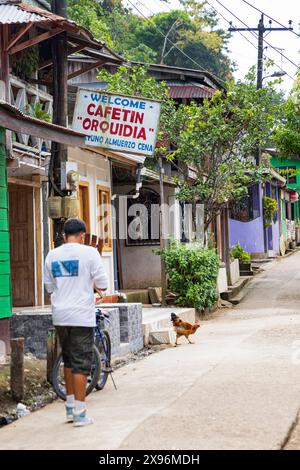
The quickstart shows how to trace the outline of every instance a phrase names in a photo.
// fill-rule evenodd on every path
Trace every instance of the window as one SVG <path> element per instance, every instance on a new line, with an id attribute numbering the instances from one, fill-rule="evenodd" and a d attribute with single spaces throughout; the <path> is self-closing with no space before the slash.
<path id="1" fill-rule="evenodd" d="M 128 199 L 128 231 L 127 246 L 137 246 L 160 245 L 160 197 L 157 192 L 149 188 L 143 187 L 140 192 L 140 195 L 138 199 Z M 134 192 L 128 194 L 134 194 Z"/>
<path id="2" fill-rule="evenodd" d="M 110 189 L 102 186 L 97 186 L 98 196 L 98 235 L 103 242 L 103 251 L 111 251 L 112 249 L 111 221 L 111 200 Z"/>
<path id="3" fill-rule="evenodd" d="M 79 201 L 79 216 L 86 224 L 87 229 L 87 233 L 90 233 L 90 216 L 89 195 L 89 183 L 87 182 L 80 182 L 79 187 L 78 195 Z"/>
<path id="4" fill-rule="evenodd" d="M 248 195 L 238 202 L 232 205 L 231 210 L 231 218 L 238 221 L 244 222 L 248 222 L 253 220 L 259 217 L 260 213 L 259 206 L 259 185 L 255 185 L 248 189 Z"/>
<path id="5" fill-rule="evenodd" d="M 296 177 L 297 179 L 296 172 L 296 166 L 290 166 L 292 167 L 287 167 L 287 183 L 290 184 L 296 184 L 297 182 Z"/>

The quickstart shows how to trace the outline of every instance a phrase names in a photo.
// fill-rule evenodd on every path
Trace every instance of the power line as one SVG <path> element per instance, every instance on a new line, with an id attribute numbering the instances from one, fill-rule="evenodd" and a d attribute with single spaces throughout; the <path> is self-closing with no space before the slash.
<path id="1" fill-rule="evenodd" d="M 208 1 L 206 0 L 206 2 L 221 18 L 229 24 L 231 24 L 231 22 L 219 11 Z M 239 34 L 249 43 L 257 50 L 257 46 L 250 41 L 243 33 L 239 31 Z"/>
<path id="2" fill-rule="evenodd" d="M 252 8 L 268 17 L 268 18 L 282 27 L 286 29 L 295 35 L 296 35 L 299 39 L 300 35 L 291 28 L 292 27 L 288 28 L 280 22 L 265 12 L 261 10 L 257 7 L 253 5 L 249 2 L 246 0 L 242 0 L 243 2 Z"/>
<path id="3" fill-rule="evenodd" d="M 226 86 L 226 81 L 213 73 L 204 68 L 195 60 L 187 54 L 168 38 L 167 37 L 167 41 L 176 49 L 187 58 L 201 69 L 201 71 L 208 73 L 209 75 L 213 77 L 218 81 L 224 83 Z M 152 22 L 151 21 L 131 0 L 127 0 L 129 4 L 137 10 L 141 16 L 142 16 L 150 23 Z M 166 35 L 155 25 L 153 25 L 155 28 L 163 38 L 166 38 Z M 145 6 L 143 3 L 139 1 L 139 2 L 144 8 Z M 154 12 L 151 13 L 154 15 Z M 147 9 L 150 11 L 148 8 Z"/>
<path id="4" fill-rule="evenodd" d="M 234 13 L 219 0 L 215 0 L 216 2 L 230 14 L 246 27 L 246 30 L 251 32 L 257 39 L 258 35 L 254 32 L 257 31 L 257 28 L 251 28 L 242 20 Z M 267 45 L 273 49 L 288 61 L 295 67 L 296 67 L 298 71 L 299 67 L 297 64 L 294 63 L 294 62 L 281 52 L 280 52 L 271 44 L 268 41 L 264 40 Z M 265 28 L 266 31 L 272 30 L 271 28 Z M 273 30 L 278 30 L 277 29 L 277 28 L 273 28 Z M 283 28 L 287 30 L 289 29 L 287 28 Z"/>
<path id="5" fill-rule="evenodd" d="M 206 0 L 206 3 L 222 18 L 230 25 L 232 24 L 222 13 L 213 6 L 210 2 Z M 240 31 L 236 31 L 252 46 L 256 49 L 257 52 L 258 48 L 257 45 L 256 45 L 249 40 L 249 38 Z M 293 77 L 287 73 L 286 72 L 283 68 L 274 61 L 273 61 L 274 65 L 280 70 L 283 72 L 285 72 L 288 77 L 292 80 L 294 81 L 294 77 Z M 272 60 L 273 59 L 270 59 L 265 53 L 266 58 L 270 60 Z M 254 34 L 253 35 L 256 39 L 257 35 Z"/>
<path id="6" fill-rule="evenodd" d="M 206 3 L 222 18 L 230 25 L 231 25 L 231 23 L 220 11 L 216 9 L 216 7 L 211 4 L 208 0 L 206 0 Z M 286 73 L 286 74 L 290 79 L 294 81 L 294 77 L 293 77 L 289 74 L 279 65 L 273 60 L 265 54 L 266 58 L 273 61 L 274 65 L 281 71 Z M 241 36 L 253 47 L 257 50 L 259 50 L 258 49 L 257 45 L 256 45 L 249 40 L 249 38 L 240 31 L 238 31 Z M 159 1 L 165 5 L 169 10 L 170 11 L 172 11 L 172 8 L 167 4 L 161 0 L 157 0 Z M 256 40 L 257 39 L 257 35 L 256 35 L 252 32 L 251 32 L 253 36 Z M 148 11 L 150 11 L 148 7 L 147 6 Z"/>

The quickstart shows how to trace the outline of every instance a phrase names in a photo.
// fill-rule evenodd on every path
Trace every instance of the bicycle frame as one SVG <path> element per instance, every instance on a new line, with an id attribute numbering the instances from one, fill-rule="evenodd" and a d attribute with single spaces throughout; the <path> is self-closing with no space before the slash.
<path id="1" fill-rule="evenodd" d="M 107 349 L 106 351 L 105 344 L 102 330 L 101 321 L 105 322 L 105 321 L 110 324 L 110 320 L 107 314 L 103 313 L 100 308 L 96 308 L 96 325 L 94 334 L 95 336 L 95 343 L 98 337 L 98 339 L 100 339 L 105 355 L 105 359 L 106 365 L 110 366 L 109 365 L 110 359 L 108 356 Z"/>

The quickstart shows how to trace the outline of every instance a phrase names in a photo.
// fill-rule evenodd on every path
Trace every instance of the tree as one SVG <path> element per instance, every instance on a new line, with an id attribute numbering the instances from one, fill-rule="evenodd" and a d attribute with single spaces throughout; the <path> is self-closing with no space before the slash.
<path id="1" fill-rule="evenodd" d="M 201 13 L 197 9 L 197 13 L 191 14 L 190 10 L 174 10 L 169 12 L 153 15 L 148 21 L 144 21 L 136 31 L 135 35 L 138 43 L 146 45 L 156 53 L 156 62 L 163 62 L 167 65 L 174 65 L 179 67 L 194 68 L 198 68 L 197 63 L 203 68 L 207 69 L 225 79 L 231 78 L 232 68 L 230 61 L 223 52 L 228 38 L 227 34 L 221 30 L 214 29 L 212 18 L 207 15 L 207 12 L 201 9 Z M 194 62 L 190 60 L 187 56 L 192 57 Z M 181 49 L 184 53 L 179 52 L 177 48 Z"/>
<path id="2" fill-rule="evenodd" d="M 288 158 L 292 158 L 296 156 L 300 157 L 300 74 L 296 81 L 285 107 L 285 120 L 279 125 L 275 134 L 275 142 L 278 150 L 283 157 Z"/>
<path id="3" fill-rule="evenodd" d="M 106 42 L 109 46 L 113 47 L 113 43 L 108 25 L 106 23 L 103 18 L 103 11 L 98 1 L 94 0 L 68 0 L 68 13 L 71 19 L 80 25 L 87 28 L 94 35 L 96 39 Z"/>
<path id="4" fill-rule="evenodd" d="M 124 7 L 122 0 L 69 0 L 69 14 L 72 19 L 92 32 L 96 38 L 104 41 L 117 52 L 127 59 L 148 63 L 158 63 L 162 61 L 168 65 L 191 68 L 199 68 L 197 64 L 224 79 L 231 78 L 232 65 L 226 54 L 228 35 L 224 30 L 218 28 L 218 22 L 215 12 L 207 9 L 203 2 L 199 4 L 193 0 L 182 0 L 184 10 L 173 10 L 169 12 L 155 14 L 147 19 L 135 13 L 132 9 Z M 177 47 L 182 49 L 185 55 L 178 51 Z M 194 62 L 190 60 L 187 56 L 193 57 Z M 164 37 L 169 36 L 167 41 Z"/>
<path id="5" fill-rule="evenodd" d="M 253 157 L 258 146 L 264 147 L 269 142 L 282 115 L 283 106 L 280 102 L 281 95 L 277 93 L 272 85 L 257 91 L 254 81 L 249 76 L 247 82 L 229 83 L 226 95 L 220 91 L 216 92 L 210 101 L 206 100 L 201 108 L 195 105 L 183 106 L 178 112 L 177 118 L 181 123 L 181 130 L 177 142 L 177 150 L 172 154 L 171 159 L 175 157 L 195 169 L 196 176 L 192 183 L 186 178 L 179 181 L 180 191 L 178 195 L 180 200 L 194 204 L 199 203 L 204 205 L 204 225 L 206 230 L 217 214 L 231 202 L 238 200 L 247 194 L 247 188 L 255 183 L 264 180 L 265 165 L 257 166 Z"/>

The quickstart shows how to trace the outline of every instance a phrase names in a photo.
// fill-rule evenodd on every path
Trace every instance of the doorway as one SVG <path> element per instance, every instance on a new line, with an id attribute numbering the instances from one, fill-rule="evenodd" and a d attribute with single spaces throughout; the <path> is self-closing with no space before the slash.
<path id="1" fill-rule="evenodd" d="M 9 211 L 10 233 L 11 268 L 12 290 L 12 301 L 14 307 L 35 306 L 35 287 L 34 252 L 34 212 L 33 208 L 34 200 L 33 188 L 11 184 L 9 187 Z"/>

